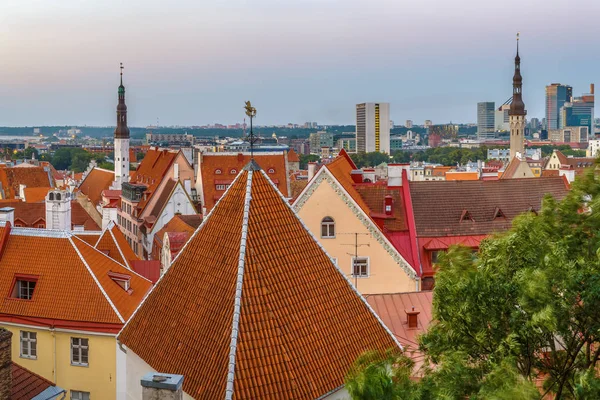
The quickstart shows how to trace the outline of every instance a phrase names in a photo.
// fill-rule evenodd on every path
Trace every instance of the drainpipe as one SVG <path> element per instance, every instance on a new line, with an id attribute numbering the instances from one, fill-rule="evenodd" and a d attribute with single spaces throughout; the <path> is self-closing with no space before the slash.
<path id="1" fill-rule="evenodd" d="M 56 362 L 56 335 L 55 328 L 52 326 L 50 329 L 53 339 L 53 365 L 54 363 L 53 370 L 53 382 L 56 386 L 57 381 Z"/>

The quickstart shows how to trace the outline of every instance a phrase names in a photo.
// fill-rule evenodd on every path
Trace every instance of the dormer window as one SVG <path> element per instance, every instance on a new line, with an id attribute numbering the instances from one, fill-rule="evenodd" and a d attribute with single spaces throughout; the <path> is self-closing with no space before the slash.
<path id="1" fill-rule="evenodd" d="M 275 172 L 276 171 L 272 168 L 271 168 L 267 170 L 268 174 L 274 174 Z"/>
<path id="2" fill-rule="evenodd" d="M 494 214 L 494 219 L 496 219 L 501 218 L 506 219 L 506 217 L 505 215 L 500 208 L 496 207 Z"/>
<path id="3" fill-rule="evenodd" d="M 222 170 L 220 169 L 216 169 L 215 172 L 215 174 L 222 174 Z"/>
<path id="4" fill-rule="evenodd" d="M 230 172 L 230 174 L 234 175 L 237 174 L 237 170 L 235 169 L 231 169 Z"/>
<path id="5" fill-rule="evenodd" d="M 37 277 L 29 276 L 17 276 L 11 292 L 11 297 L 14 298 L 24 300 L 30 300 L 32 299 L 37 282 Z"/>
<path id="6" fill-rule="evenodd" d="M 109 277 L 123 289 L 123 290 L 128 291 L 130 290 L 130 277 L 129 275 L 117 273 L 110 271 L 108 274 Z"/>
<path id="7" fill-rule="evenodd" d="M 460 222 L 467 221 L 473 221 L 473 219 L 470 212 L 467 210 L 463 210 L 460 218 Z"/>

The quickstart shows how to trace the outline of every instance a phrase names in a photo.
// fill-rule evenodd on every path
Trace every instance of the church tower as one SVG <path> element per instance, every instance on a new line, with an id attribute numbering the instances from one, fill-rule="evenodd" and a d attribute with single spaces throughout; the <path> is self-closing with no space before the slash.
<path id="1" fill-rule="evenodd" d="M 121 63 L 120 68 L 121 70 L 120 75 L 121 81 L 118 90 L 117 121 L 117 125 L 114 134 L 114 152 L 115 174 L 115 180 L 112 186 L 113 189 L 121 190 L 122 186 L 122 183 L 129 181 L 129 149 L 130 131 L 127 125 L 127 107 L 125 103 L 125 88 L 123 84 L 123 64 Z"/>
<path id="2" fill-rule="evenodd" d="M 520 71 L 520 61 L 518 43 L 519 45 L 519 34 L 517 34 L 517 53 L 515 59 L 515 70 L 513 80 L 513 97 L 509 112 L 510 136 L 510 161 L 519 153 L 523 158 L 525 156 L 524 145 L 524 134 L 526 122 L 525 118 L 526 114 L 525 106 L 522 99 L 522 77 Z"/>

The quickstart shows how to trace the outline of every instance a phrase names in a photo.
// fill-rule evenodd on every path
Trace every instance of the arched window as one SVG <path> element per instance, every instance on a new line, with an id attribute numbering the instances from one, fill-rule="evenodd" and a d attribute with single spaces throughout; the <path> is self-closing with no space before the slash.
<path id="1" fill-rule="evenodd" d="M 271 168 L 266 171 L 270 174 L 274 174 L 275 172 L 276 171 L 272 168 Z"/>
<path id="2" fill-rule="evenodd" d="M 332 217 L 326 217 L 322 219 L 321 226 L 321 238 L 335 238 L 335 223 Z"/>
<path id="3" fill-rule="evenodd" d="M 54 194 L 55 193 L 51 192 L 49 194 L 49 200 L 52 200 L 50 201 L 54 200 Z"/>
<path id="4" fill-rule="evenodd" d="M 216 169 L 215 172 L 215 174 L 222 174 L 222 173 L 221 169 Z"/>
<path id="5" fill-rule="evenodd" d="M 230 174 L 234 175 L 237 174 L 237 170 L 235 169 L 231 169 Z"/>

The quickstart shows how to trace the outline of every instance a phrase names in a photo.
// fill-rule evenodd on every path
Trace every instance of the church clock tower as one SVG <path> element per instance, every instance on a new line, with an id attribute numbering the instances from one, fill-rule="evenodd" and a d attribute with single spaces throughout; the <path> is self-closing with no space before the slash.
<path id="1" fill-rule="evenodd" d="M 127 125 L 127 107 L 125 103 L 125 88 L 123 84 L 123 65 L 121 62 L 120 69 L 121 69 L 120 76 L 121 81 L 118 90 L 117 121 L 117 125 L 114 134 L 114 152 L 115 174 L 115 180 L 113 186 L 114 189 L 121 190 L 122 186 L 122 183 L 129 181 L 129 149 L 130 131 Z"/>
<path id="2" fill-rule="evenodd" d="M 522 99 L 522 77 L 520 71 L 519 40 L 519 34 L 517 34 L 517 51 L 515 59 L 515 70 L 513 78 L 513 97 L 509 112 L 510 138 L 510 161 L 519 153 L 521 157 L 525 157 L 524 146 L 524 134 L 526 122 L 525 118 L 526 114 L 525 106 Z"/>

